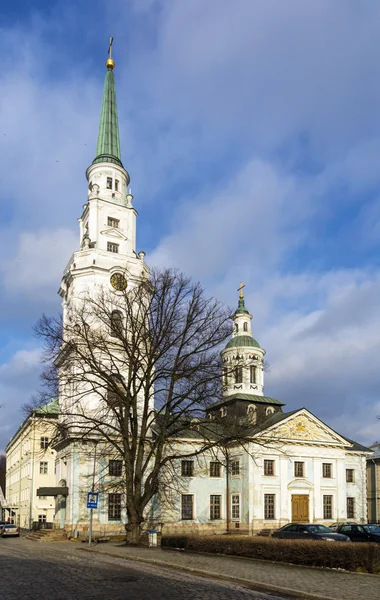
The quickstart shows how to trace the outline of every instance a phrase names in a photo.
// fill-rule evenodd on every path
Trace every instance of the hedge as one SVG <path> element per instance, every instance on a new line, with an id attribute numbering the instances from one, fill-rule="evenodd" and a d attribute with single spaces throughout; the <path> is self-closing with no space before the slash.
<path id="1" fill-rule="evenodd" d="M 380 573 L 380 544 L 372 543 L 333 542 L 323 541 L 286 540 L 274 538 L 252 537 L 225 535 L 200 536 L 163 536 L 161 542 L 162 548 L 178 548 L 188 551 L 220 554 L 283 562 L 307 566 L 324 567 L 371 573 Z"/>

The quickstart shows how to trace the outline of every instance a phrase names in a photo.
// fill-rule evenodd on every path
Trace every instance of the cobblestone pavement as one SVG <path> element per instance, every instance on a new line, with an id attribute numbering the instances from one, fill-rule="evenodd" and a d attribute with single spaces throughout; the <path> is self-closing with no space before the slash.
<path id="1" fill-rule="evenodd" d="M 171 571 L 165 568 L 92 553 L 80 552 L 78 546 L 70 543 L 46 544 L 16 538 L 0 539 L 0 600 L 81 600 L 179 600 L 285 600 L 277 596 L 271 596 L 250 590 L 238 585 Z"/>
<path id="2" fill-rule="evenodd" d="M 153 561 L 158 564 L 212 574 L 216 577 L 228 577 L 249 583 L 254 588 L 264 590 L 270 590 L 281 595 L 292 595 L 305 598 L 319 598 L 325 600 L 380 600 L 380 576 L 325 569 L 303 567 L 267 561 L 252 560 L 235 557 L 217 556 L 140 547 L 134 548 L 113 544 L 100 544 L 89 549 L 93 553 L 104 553 L 115 556 Z"/>

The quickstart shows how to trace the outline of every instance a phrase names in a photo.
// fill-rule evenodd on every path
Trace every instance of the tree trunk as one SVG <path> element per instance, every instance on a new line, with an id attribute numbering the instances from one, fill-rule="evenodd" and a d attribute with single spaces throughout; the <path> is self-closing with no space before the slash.
<path id="1" fill-rule="evenodd" d="M 125 526 L 126 534 L 126 543 L 129 545 L 139 545 L 140 543 L 141 527 L 141 522 L 136 522 L 130 521 L 132 522 L 128 522 Z"/>

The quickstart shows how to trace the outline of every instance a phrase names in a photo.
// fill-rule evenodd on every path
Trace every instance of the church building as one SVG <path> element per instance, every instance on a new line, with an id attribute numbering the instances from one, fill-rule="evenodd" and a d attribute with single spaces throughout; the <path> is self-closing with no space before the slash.
<path id="1" fill-rule="evenodd" d="M 252 317 L 246 305 L 241 285 L 238 305 L 233 317 L 231 338 L 222 352 L 223 370 L 223 398 L 208 407 L 205 418 L 209 420 L 239 418 L 252 426 L 253 437 L 248 446 L 235 445 L 229 449 L 227 461 L 214 451 L 193 459 L 178 461 L 180 482 L 177 498 L 167 507 L 164 499 L 152 510 L 149 525 L 162 527 L 163 532 L 215 532 L 238 531 L 251 534 L 266 528 L 273 529 L 293 521 L 332 523 L 338 520 L 366 521 L 367 517 L 366 490 L 366 460 L 369 450 L 338 433 L 322 422 L 305 407 L 287 413 L 283 402 L 264 395 L 264 348 L 253 338 L 251 325 Z M 149 279 L 149 269 L 145 262 L 145 253 L 136 248 L 136 212 L 129 187 L 130 177 L 121 159 L 113 60 L 110 56 L 107 62 L 96 155 L 86 172 L 88 197 L 79 220 L 79 243 L 64 271 L 59 291 L 62 301 L 64 324 L 69 321 L 71 311 L 81 293 L 95 294 L 104 287 L 111 292 L 123 291 L 126 286 L 125 271 L 130 282 Z M 119 474 L 118 461 L 111 457 L 95 457 L 92 442 L 72 433 L 56 444 L 56 487 L 50 491 L 55 495 L 55 526 L 66 529 L 70 535 L 87 535 L 90 512 L 86 505 L 90 480 L 102 472 L 107 482 Z M 126 518 L 122 495 L 116 491 L 104 492 L 99 488 L 99 504 L 93 520 L 96 534 L 123 531 Z M 177 444 L 196 445 L 198 432 L 195 427 L 192 438 L 172 440 Z M 232 367 L 237 356 L 243 357 L 245 366 Z M 62 371 L 65 365 L 63 360 L 56 366 Z M 92 410 L 92 400 L 89 395 L 88 410 Z M 64 400 L 60 397 L 58 401 L 61 408 Z"/>

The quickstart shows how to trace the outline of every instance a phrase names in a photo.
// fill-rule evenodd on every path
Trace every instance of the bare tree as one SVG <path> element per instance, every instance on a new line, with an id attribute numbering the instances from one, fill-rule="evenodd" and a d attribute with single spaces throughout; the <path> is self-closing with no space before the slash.
<path id="1" fill-rule="evenodd" d="M 153 271 L 149 281 L 136 282 L 117 294 L 101 289 L 97 295 L 84 294 L 74 302 L 64 320 L 42 317 L 36 327 L 36 334 L 44 339 L 46 368 L 43 375 L 46 395 L 59 388 L 60 419 L 57 438 L 81 437 L 94 440 L 100 451 L 111 453 L 122 460 L 122 476 L 119 482 L 125 495 L 128 521 L 126 525 L 127 541 L 134 543 L 138 542 L 148 505 L 168 487 L 169 474 L 178 459 L 200 455 L 210 449 L 245 442 L 253 428 L 232 420 L 206 419 L 205 410 L 221 397 L 221 369 L 220 348 L 231 333 L 231 311 L 212 298 L 207 298 L 201 286 L 175 270 Z M 178 441 L 191 431 L 194 444 L 185 446 Z"/>

